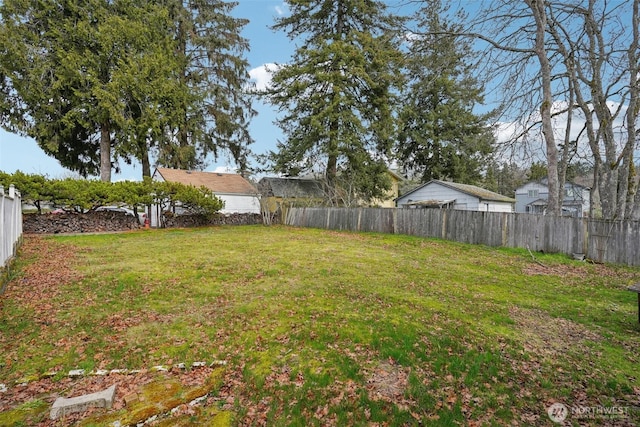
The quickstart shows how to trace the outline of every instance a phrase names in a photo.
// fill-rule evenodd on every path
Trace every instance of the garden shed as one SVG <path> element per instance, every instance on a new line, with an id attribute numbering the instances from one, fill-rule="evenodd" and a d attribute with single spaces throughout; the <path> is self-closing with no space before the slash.
<path id="1" fill-rule="evenodd" d="M 447 208 L 460 210 L 494 212 L 513 212 L 515 200 L 497 193 L 472 185 L 436 180 L 432 180 L 397 198 L 396 203 L 397 207 L 408 208 L 433 208 L 442 209 Z"/>

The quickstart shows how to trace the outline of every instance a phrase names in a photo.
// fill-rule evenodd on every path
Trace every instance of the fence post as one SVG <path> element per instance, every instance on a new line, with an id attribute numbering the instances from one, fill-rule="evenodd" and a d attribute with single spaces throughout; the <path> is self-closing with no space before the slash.
<path id="1" fill-rule="evenodd" d="M 5 215 L 5 211 L 6 197 L 4 191 L 4 187 L 0 184 L 0 263 L 0 267 L 4 267 L 6 260 L 9 258 L 7 248 L 7 244 L 10 239 L 7 233 Z"/>
<path id="2" fill-rule="evenodd" d="M 587 256 L 588 258 L 589 250 L 589 220 L 591 219 L 583 217 L 582 220 L 582 235 L 583 239 L 582 244 L 583 249 L 582 253 L 584 253 L 586 258 Z"/>
<path id="3" fill-rule="evenodd" d="M 397 207 L 395 210 L 394 208 L 392 213 L 393 219 L 393 234 L 398 234 L 398 224 L 397 211 L 398 213 Z"/>
<path id="4" fill-rule="evenodd" d="M 508 229 L 507 231 L 508 223 L 508 215 L 507 213 L 503 213 L 501 214 L 502 226 L 501 245 L 502 247 L 506 247 L 508 242 Z"/>
<path id="5" fill-rule="evenodd" d="M 442 214 L 443 212 L 442 219 L 441 238 L 444 239 L 446 239 L 446 231 L 448 215 L 447 214 L 448 210 L 446 209 L 442 209 Z"/>
<path id="6" fill-rule="evenodd" d="M 327 215 L 326 220 L 325 229 L 329 229 L 330 225 L 330 221 L 331 209 L 327 209 Z"/>

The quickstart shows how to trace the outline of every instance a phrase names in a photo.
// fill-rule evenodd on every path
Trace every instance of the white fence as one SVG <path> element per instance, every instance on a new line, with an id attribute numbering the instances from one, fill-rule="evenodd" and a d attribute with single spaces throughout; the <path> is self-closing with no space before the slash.
<path id="1" fill-rule="evenodd" d="M 0 186 L 0 270 L 7 266 L 8 262 L 15 256 L 19 242 L 21 241 L 23 231 L 21 197 L 19 192 L 11 185 L 9 189 L 8 196 L 5 192 L 4 187 Z"/>

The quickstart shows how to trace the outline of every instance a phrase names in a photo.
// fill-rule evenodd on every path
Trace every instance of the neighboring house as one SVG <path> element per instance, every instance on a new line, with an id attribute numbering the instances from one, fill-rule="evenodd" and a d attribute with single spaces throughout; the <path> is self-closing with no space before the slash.
<path id="1" fill-rule="evenodd" d="M 314 206 L 321 205 L 325 199 L 326 195 L 321 181 L 313 179 L 296 178 L 288 177 L 264 177 L 258 183 L 258 189 L 262 197 L 262 204 L 271 212 L 275 212 L 285 207 L 294 206 Z"/>
<path id="2" fill-rule="evenodd" d="M 384 199 L 375 199 L 370 202 L 369 205 L 373 206 L 390 208 L 394 208 L 396 205 L 395 200 L 399 195 L 399 186 L 402 181 L 404 181 L 404 177 L 395 172 L 391 170 L 388 170 L 387 173 L 390 179 L 391 184 L 391 188 L 387 191 Z"/>
<path id="3" fill-rule="evenodd" d="M 498 212 L 513 212 L 514 199 L 499 194 L 476 186 L 436 180 L 432 180 L 420 186 L 396 199 L 397 206 L 404 208 L 444 208 L 473 211 Z"/>
<path id="4" fill-rule="evenodd" d="M 319 206 L 324 204 L 328 198 L 328 192 L 327 192 L 322 179 L 316 179 L 312 176 L 300 178 L 286 177 L 266 177 L 261 179 L 258 183 L 258 189 L 262 197 L 263 205 L 267 207 L 271 213 L 285 206 L 294 206 L 298 207 Z M 366 205 L 381 207 L 395 207 L 395 198 L 397 198 L 399 193 L 399 183 L 405 178 L 390 170 L 388 172 L 392 187 L 388 190 L 384 199 L 376 199 L 371 201 Z"/>
<path id="5" fill-rule="evenodd" d="M 203 186 L 209 189 L 219 198 L 224 201 L 225 205 L 220 213 L 260 213 L 260 204 L 257 190 L 252 184 L 240 175 L 236 174 L 182 170 L 178 169 L 158 168 L 153 172 L 152 180 L 180 183 L 197 187 Z M 158 213 L 152 209 L 151 216 L 151 225 L 156 227 Z"/>
<path id="6" fill-rule="evenodd" d="M 516 213 L 546 214 L 549 191 L 547 184 L 548 180 L 544 179 L 543 180 L 530 182 L 516 189 Z M 588 216 L 590 205 L 590 189 L 581 185 L 569 182 L 566 182 L 564 186 L 564 197 L 562 205 L 563 215 L 578 217 Z"/>

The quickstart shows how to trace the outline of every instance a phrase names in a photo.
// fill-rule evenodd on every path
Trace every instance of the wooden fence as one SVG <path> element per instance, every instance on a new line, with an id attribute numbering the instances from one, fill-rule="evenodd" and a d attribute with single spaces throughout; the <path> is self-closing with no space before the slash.
<path id="1" fill-rule="evenodd" d="M 506 213 L 479 212 L 441 209 L 327 208 L 292 208 L 288 211 L 285 223 L 292 226 L 320 228 L 339 230 L 380 232 L 438 238 L 465 243 L 520 248 L 553 253 L 583 254 L 588 258 L 597 262 L 606 262 L 640 267 L 640 222 L 607 221 L 578 218 Z"/>

